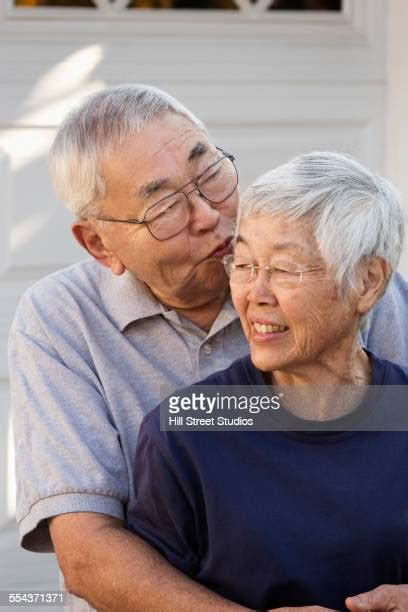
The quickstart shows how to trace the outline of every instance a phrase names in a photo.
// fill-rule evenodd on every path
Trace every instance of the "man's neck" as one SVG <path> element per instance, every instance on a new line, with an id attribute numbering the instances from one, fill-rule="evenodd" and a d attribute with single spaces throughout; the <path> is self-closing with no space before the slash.
<path id="1" fill-rule="evenodd" d="M 225 301 L 228 291 L 220 297 L 206 304 L 191 308 L 177 307 L 173 309 L 179 314 L 179 316 L 190 321 L 199 328 L 208 333 L 221 310 Z"/>
<path id="2" fill-rule="evenodd" d="M 190 305 L 188 302 L 184 305 L 182 301 L 175 303 L 156 296 L 160 303 L 170 310 L 174 310 L 181 317 L 191 322 L 204 331 L 208 333 L 222 308 L 229 292 L 229 288 L 227 285 L 224 290 L 220 292 L 219 296 L 214 297 L 206 302 L 195 305 Z"/>

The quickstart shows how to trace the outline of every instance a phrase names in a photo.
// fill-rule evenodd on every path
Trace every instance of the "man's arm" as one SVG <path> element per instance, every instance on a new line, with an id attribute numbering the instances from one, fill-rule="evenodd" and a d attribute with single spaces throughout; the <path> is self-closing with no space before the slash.
<path id="1" fill-rule="evenodd" d="M 82 512 L 57 516 L 49 520 L 50 531 L 60 568 L 63 574 L 68 591 L 87 600 L 93 607 L 102 612 L 192 612 L 236 612 L 248 609 L 228 601 L 190 579 L 173 567 L 155 550 L 140 538 L 125 529 L 120 521 L 106 515 Z"/>
<path id="2" fill-rule="evenodd" d="M 86 351 L 84 334 L 75 325 L 75 314 L 80 306 L 61 284 L 51 279 L 45 281 L 25 295 L 20 304 L 10 334 L 9 355 L 18 485 L 17 512 L 22 546 L 30 550 L 52 551 L 54 546 L 69 589 L 87 599 L 101 610 L 170 610 L 214 609 L 229 610 L 240 609 L 190 581 L 171 566 L 154 550 L 122 527 L 125 507 L 129 497 L 129 484 L 126 463 L 120 438 L 105 398 L 104 390 L 91 358 Z M 192 596 L 198 605 L 203 602 L 202 607 L 191 606 Z M 46 310 L 47 303 L 53 304 L 52 309 Z"/>

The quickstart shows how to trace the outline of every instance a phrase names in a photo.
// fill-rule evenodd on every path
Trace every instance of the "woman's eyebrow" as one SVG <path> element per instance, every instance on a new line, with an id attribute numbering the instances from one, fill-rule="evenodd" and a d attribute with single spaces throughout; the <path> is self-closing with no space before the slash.
<path id="1" fill-rule="evenodd" d="M 274 251 L 280 251 L 290 249 L 294 249 L 298 251 L 304 251 L 303 247 L 299 244 L 291 241 L 287 241 L 285 242 L 279 242 L 271 245 L 271 249 Z"/>
<path id="2" fill-rule="evenodd" d="M 290 248 L 298 250 L 303 250 L 301 245 L 297 243 L 290 241 L 286 241 L 284 242 L 280 242 L 270 245 L 271 250 L 275 251 L 275 250 L 279 251 L 284 250 Z M 248 245 L 248 241 L 245 238 L 245 237 L 240 234 L 238 234 L 235 240 L 235 244 L 242 243 Z"/>
<path id="3" fill-rule="evenodd" d="M 294 250 L 298 252 L 304 254 L 305 250 L 304 246 L 298 243 L 291 241 L 286 241 L 282 242 L 278 242 L 270 245 L 271 252 L 275 252 L 284 251 L 289 249 Z M 240 244 L 240 243 L 249 246 L 249 242 L 245 238 L 245 237 L 240 234 L 238 234 L 235 240 L 235 245 Z"/>

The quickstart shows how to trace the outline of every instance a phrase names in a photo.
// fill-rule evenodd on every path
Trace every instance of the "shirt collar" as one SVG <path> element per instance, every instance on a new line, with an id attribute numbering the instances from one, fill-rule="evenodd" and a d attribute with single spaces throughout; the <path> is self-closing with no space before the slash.
<path id="1" fill-rule="evenodd" d="M 215 335 L 218 332 L 234 321 L 238 319 L 238 315 L 232 303 L 231 296 L 229 293 L 221 310 L 213 324 L 208 334 L 208 337 Z"/>
<path id="2" fill-rule="evenodd" d="M 101 297 L 108 315 L 113 319 L 120 330 L 123 331 L 129 324 L 138 320 L 162 314 L 165 312 L 165 308 L 159 303 L 145 284 L 139 280 L 130 272 L 126 271 L 120 276 L 115 275 L 107 268 L 101 266 L 99 287 Z"/>
<path id="3" fill-rule="evenodd" d="M 166 318 L 178 318 L 176 312 L 168 309 L 158 301 L 145 284 L 128 271 L 119 276 L 114 275 L 110 270 L 98 264 L 100 268 L 100 277 L 99 288 L 101 297 L 110 318 L 114 320 L 118 328 L 122 331 L 131 323 L 143 319 L 163 314 Z M 229 294 L 226 301 L 208 333 L 208 337 L 212 336 L 238 318 Z"/>

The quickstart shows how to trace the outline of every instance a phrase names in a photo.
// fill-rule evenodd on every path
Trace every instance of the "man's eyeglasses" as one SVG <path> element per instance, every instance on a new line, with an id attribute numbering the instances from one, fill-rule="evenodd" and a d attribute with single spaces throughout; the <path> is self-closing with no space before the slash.
<path id="1" fill-rule="evenodd" d="M 175 192 L 152 204 L 146 211 L 142 219 L 118 219 L 101 216 L 95 216 L 96 219 L 110 222 L 136 224 L 145 224 L 151 235 L 156 239 L 162 241 L 173 237 L 185 229 L 189 222 L 191 209 L 191 205 L 188 196 L 195 191 L 211 204 L 220 204 L 227 200 L 236 190 L 238 182 L 238 177 L 233 155 L 217 147 L 222 156 L 207 167 L 205 171 Z M 187 193 L 182 190 L 194 183 L 194 188 Z"/>
<path id="2" fill-rule="evenodd" d="M 291 262 L 283 262 L 276 266 L 271 265 L 259 266 L 249 262 L 244 262 L 241 260 L 235 261 L 232 253 L 223 257 L 223 261 L 226 271 L 232 283 L 243 284 L 251 283 L 257 276 L 260 270 L 266 271 L 272 283 L 282 288 L 295 288 L 302 282 L 305 274 L 309 272 L 322 270 L 322 268 L 317 266 L 313 267 L 307 267 Z"/>

